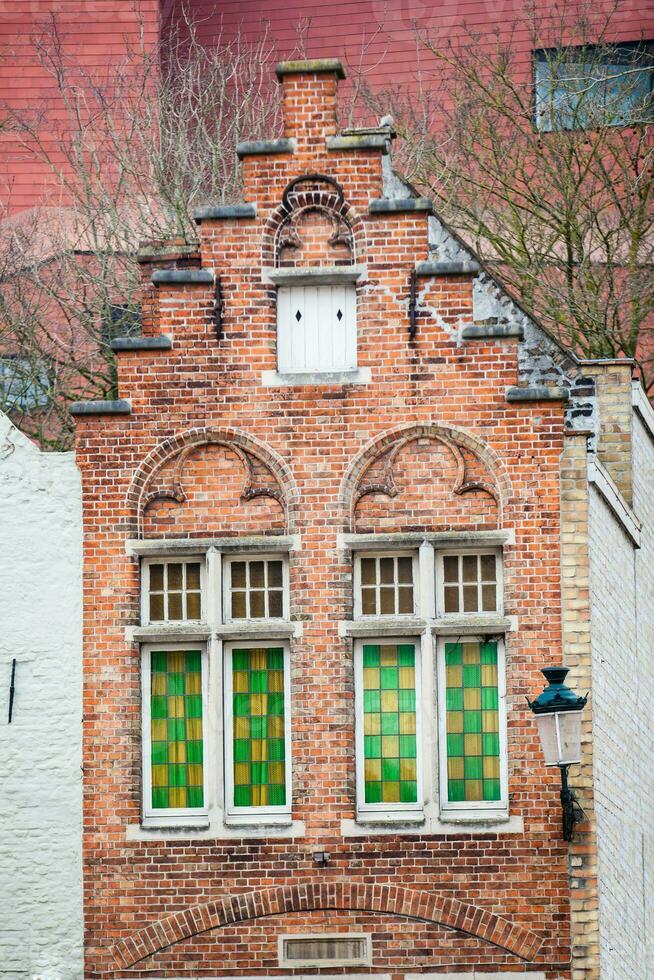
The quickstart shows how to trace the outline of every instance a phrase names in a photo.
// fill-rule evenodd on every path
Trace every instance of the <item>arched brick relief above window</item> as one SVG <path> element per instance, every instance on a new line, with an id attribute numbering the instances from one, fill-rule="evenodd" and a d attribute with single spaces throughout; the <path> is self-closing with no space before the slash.
<path id="1" fill-rule="evenodd" d="M 340 185 L 330 177 L 320 174 L 306 174 L 291 181 L 284 192 L 281 205 L 270 217 L 264 230 L 262 264 L 267 268 L 338 266 L 347 266 L 361 261 L 365 253 L 363 223 L 346 202 Z"/>
<path id="2" fill-rule="evenodd" d="M 204 533 L 251 534 L 291 532 L 298 493 L 290 470 L 281 458 L 267 446 L 237 430 L 193 429 L 165 441 L 148 454 L 136 471 L 127 495 L 129 514 L 127 529 L 129 537 L 168 536 L 190 536 L 200 528 Z"/>
<path id="3" fill-rule="evenodd" d="M 424 424 L 405 427 L 385 433 L 364 447 L 350 466 L 341 486 L 341 499 L 346 527 L 355 532 L 388 531 L 449 530 L 457 527 L 474 530 L 501 528 L 504 503 L 511 494 L 510 483 L 493 451 L 470 433 L 439 425 Z"/>

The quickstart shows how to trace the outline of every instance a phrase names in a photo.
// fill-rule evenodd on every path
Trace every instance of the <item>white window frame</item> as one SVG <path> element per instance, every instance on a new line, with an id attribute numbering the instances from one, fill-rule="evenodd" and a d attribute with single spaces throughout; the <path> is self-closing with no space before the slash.
<path id="1" fill-rule="evenodd" d="M 358 364 L 358 337 L 357 314 L 358 297 L 355 281 L 327 282 L 317 279 L 315 281 L 279 284 L 277 291 L 277 370 L 284 375 L 339 373 L 356 371 Z M 320 310 L 327 301 L 327 292 L 337 288 L 344 290 L 344 314 L 347 321 L 349 308 L 349 321 L 345 325 L 348 332 L 345 336 L 345 364 L 332 363 L 313 366 L 306 364 L 293 364 L 290 352 L 292 347 L 291 334 L 296 330 L 301 331 L 305 353 L 304 361 L 312 359 L 306 356 L 307 344 L 306 323 L 284 328 L 281 317 L 282 307 L 288 306 L 289 316 L 293 320 L 292 314 L 294 291 L 298 289 L 304 290 L 305 320 L 309 319 L 309 308 L 313 303 L 317 332 L 321 332 Z M 284 344 L 288 345 L 288 350 L 283 349 Z M 329 300 L 331 306 L 331 294 Z"/>
<path id="2" fill-rule="evenodd" d="M 225 791 L 224 808 L 226 822 L 234 824 L 245 823 L 266 823 L 266 817 L 283 817 L 290 821 L 292 810 L 292 747 L 291 726 L 292 702 L 290 660 L 290 645 L 288 641 L 258 639 L 254 640 L 230 641 L 224 644 L 223 662 L 224 666 L 223 683 L 223 698 L 224 736 L 223 741 L 224 787 Z M 250 807 L 235 807 L 233 800 L 234 790 L 233 767 L 233 749 L 232 654 L 235 649 L 256 649 L 263 647 L 282 647 L 284 664 L 284 723 L 286 804 L 282 806 Z"/>
<path id="3" fill-rule="evenodd" d="M 207 608 L 208 604 L 207 587 L 207 559 L 204 553 L 194 555 L 190 554 L 159 556 L 142 559 L 141 564 L 141 625 L 147 625 L 173 627 L 190 623 L 201 624 L 207 622 Z M 171 620 L 167 618 L 160 620 L 150 620 L 150 569 L 152 565 L 190 564 L 188 563 L 200 563 L 200 619 L 191 619 Z M 168 609 L 168 589 L 164 593 L 164 609 L 167 615 Z M 184 612 L 186 605 L 185 590 L 182 589 L 182 598 Z M 186 582 L 186 569 L 183 573 L 183 581 Z"/>
<path id="4" fill-rule="evenodd" d="M 423 753 L 422 694 L 422 644 L 419 636 L 387 637 L 382 632 L 378 635 L 355 640 L 354 649 L 355 709 L 356 813 L 365 816 L 378 815 L 382 821 L 385 815 L 400 818 L 404 815 L 410 819 L 422 814 L 424 809 Z M 385 802 L 375 803 L 365 803 L 364 709 L 363 664 L 363 645 L 398 645 L 411 643 L 415 652 L 416 705 L 416 761 L 417 801 L 413 804 L 404 802 L 392 803 Z"/>
<path id="5" fill-rule="evenodd" d="M 448 799 L 446 692 L 445 653 L 445 644 L 455 642 L 487 642 L 488 638 L 480 635 L 463 637 L 454 634 L 449 636 L 439 636 L 436 646 L 437 706 L 438 718 L 438 760 L 440 811 L 442 815 L 450 815 L 458 813 L 493 813 L 506 815 L 508 811 L 508 756 L 506 686 L 506 657 L 504 640 L 494 636 L 491 641 L 497 643 L 498 693 L 498 724 L 500 748 L 500 778 L 501 798 L 497 801 L 462 801 L 450 803 Z"/>
<path id="6" fill-rule="evenodd" d="M 455 549 L 436 550 L 436 602 L 437 616 L 444 618 L 454 617 L 458 618 L 477 617 L 482 616 L 503 615 L 504 609 L 503 552 L 501 548 L 460 547 Z M 445 612 L 444 579 L 444 557 L 460 556 L 473 555 L 477 556 L 494 555 L 496 560 L 496 608 L 492 610 L 478 610 L 474 612 L 463 612 L 463 583 L 459 582 L 459 597 L 461 608 L 458 612 Z M 481 599 L 481 583 L 477 582 L 478 599 Z"/>
<path id="7" fill-rule="evenodd" d="M 209 800 L 209 784 L 208 773 L 210 762 L 208 747 L 209 661 L 206 643 L 176 642 L 142 644 L 141 650 L 142 744 L 142 810 L 144 823 L 159 823 L 171 826 L 190 826 L 197 823 L 206 824 L 208 818 Z M 153 652 L 199 650 L 201 654 L 202 683 L 203 787 L 204 806 L 200 808 L 152 808 L 151 740 L 151 655 Z"/>
<path id="8" fill-rule="evenodd" d="M 222 602 L 223 622 L 232 624 L 259 623 L 280 623 L 290 620 L 289 567 L 288 555 L 284 553 L 273 553 L 251 554 L 253 553 L 239 554 L 235 553 L 223 557 L 222 566 L 222 579 L 223 589 Z M 231 613 L 231 567 L 234 562 L 271 561 L 282 561 L 282 617 L 254 617 L 232 618 Z M 264 592 L 266 607 L 268 604 L 267 585 Z M 248 586 L 246 590 L 246 601 L 249 610 Z M 249 583 L 249 568 L 246 575 Z"/>
<path id="9" fill-rule="evenodd" d="M 353 569 L 353 600 L 354 618 L 369 621 L 384 621 L 390 619 L 409 617 L 415 617 L 420 609 L 420 588 L 419 555 L 417 550 L 404 549 L 393 551 L 360 551 L 355 553 Z M 362 609 L 362 588 L 361 565 L 362 559 L 381 559 L 384 558 L 412 558 L 413 610 L 409 613 L 400 613 L 386 614 L 382 613 L 372 614 L 363 614 Z M 397 580 L 394 585 L 396 604 L 398 599 L 398 585 Z M 379 583 L 376 587 L 377 598 L 379 601 Z"/>

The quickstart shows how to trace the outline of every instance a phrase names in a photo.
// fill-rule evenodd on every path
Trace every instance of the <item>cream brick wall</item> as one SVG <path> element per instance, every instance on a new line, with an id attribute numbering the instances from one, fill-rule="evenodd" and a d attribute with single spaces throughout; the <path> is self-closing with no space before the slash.
<path id="1" fill-rule="evenodd" d="M 593 686 L 592 705 L 600 909 L 600 963 L 602 980 L 651 980 L 654 960 L 651 943 L 654 921 L 651 870 L 647 881 L 646 859 L 652 860 L 654 825 L 654 727 L 651 723 L 651 706 L 654 702 L 654 671 L 652 667 L 654 633 L 654 442 L 638 417 L 633 416 L 633 510 L 642 523 L 641 548 L 637 549 L 594 485 L 590 487 L 589 525 Z"/>
<path id="2" fill-rule="evenodd" d="M 81 820 L 81 528 L 80 481 L 73 454 L 43 454 L 0 414 L 0 535 L 3 556 L 0 565 L 1 624 L 0 637 L 0 915 L 0 980 L 77 980 L 82 977 Z M 13 722 L 8 724 L 7 713 L 12 658 L 17 660 Z"/>

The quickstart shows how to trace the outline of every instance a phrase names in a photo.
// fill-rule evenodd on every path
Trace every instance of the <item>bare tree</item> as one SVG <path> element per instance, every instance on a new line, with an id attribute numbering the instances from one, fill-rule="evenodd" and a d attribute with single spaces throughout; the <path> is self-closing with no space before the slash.
<path id="1" fill-rule="evenodd" d="M 0 223 L 0 406 L 44 447 L 58 449 L 71 445 L 72 429 L 68 414 L 69 401 L 81 398 L 107 398 L 115 394 L 115 367 L 108 340 L 133 326 L 137 310 L 138 268 L 135 259 L 140 241 L 174 240 L 190 244 L 197 240 L 191 213 L 197 205 L 238 200 L 240 175 L 234 146 L 241 139 L 275 135 L 280 125 L 279 101 L 269 75 L 274 48 L 266 35 L 247 43 L 241 37 L 204 46 L 199 39 L 198 24 L 189 17 L 157 47 L 148 44 L 145 31 L 103 78 L 90 72 L 68 55 L 55 16 L 34 40 L 41 65 L 53 80 L 53 99 L 32 112 L 1 108 L 0 115 L 25 153 L 49 174 L 49 190 L 40 207 L 22 215 L 6 216 Z"/>
<path id="2" fill-rule="evenodd" d="M 534 10 L 509 33 L 488 38 L 467 30 L 453 40 L 415 28 L 416 62 L 420 67 L 411 91 L 366 92 L 367 103 L 382 112 L 393 106 L 404 171 L 437 200 L 442 216 L 495 268 L 527 308 L 584 357 L 636 357 L 647 385 L 654 383 L 654 281 L 651 273 L 654 260 L 654 102 L 651 95 L 654 52 L 644 42 L 627 48 L 610 43 L 615 7 L 602 15 L 565 1 L 562 6 L 547 5 L 544 17 Z"/>

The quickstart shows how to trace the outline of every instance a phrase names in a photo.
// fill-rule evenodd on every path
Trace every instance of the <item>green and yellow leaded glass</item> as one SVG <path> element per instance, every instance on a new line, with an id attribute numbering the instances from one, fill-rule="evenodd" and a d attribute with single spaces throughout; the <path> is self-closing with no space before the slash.
<path id="1" fill-rule="evenodd" d="M 151 695 L 150 699 L 151 717 L 151 763 L 152 805 L 153 809 L 168 808 L 195 808 L 204 806 L 203 775 L 202 660 L 200 651 L 156 651 L 151 653 Z"/>
<path id="2" fill-rule="evenodd" d="M 498 659 L 496 642 L 445 643 L 447 754 L 447 776 L 448 798 L 449 803 L 501 801 L 499 716 L 498 695 Z"/>
<path id="3" fill-rule="evenodd" d="M 250 649 L 234 649 L 232 653 L 233 740 L 233 783 L 235 807 L 286 806 L 285 697 L 284 666 L 284 652 L 282 648 L 254 648 Z"/>
<path id="4" fill-rule="evenodd" d="M 417 804 L 416 690 L 415 651 L 413 644 L 378 645 L 366 644 L 363 649 L 364 779 L 366 804 L 400 803 Z"/>

